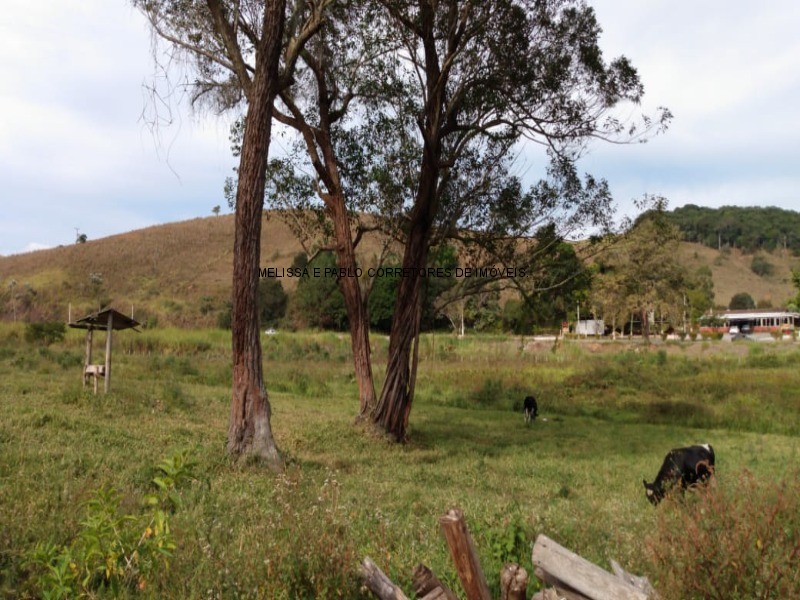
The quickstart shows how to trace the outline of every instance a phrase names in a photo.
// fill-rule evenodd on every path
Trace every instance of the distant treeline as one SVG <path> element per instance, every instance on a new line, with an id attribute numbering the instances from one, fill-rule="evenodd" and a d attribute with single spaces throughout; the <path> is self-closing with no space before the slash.
<path id="1" fill-rule="evenodd" d="M 786 249 L 796 255 L 800 255 L 800 213 L 773 207 L 744 207 L 726 206 L 719 208 L 700 207 L 691 204 L 676 209 L 668 214 L 671 221 L 679 227 L 686 241 L 700 243 L 713 248 L 735 247 L 747 252 L 755 252 L 759 250 L 773 251 L 777 249 Z"/>

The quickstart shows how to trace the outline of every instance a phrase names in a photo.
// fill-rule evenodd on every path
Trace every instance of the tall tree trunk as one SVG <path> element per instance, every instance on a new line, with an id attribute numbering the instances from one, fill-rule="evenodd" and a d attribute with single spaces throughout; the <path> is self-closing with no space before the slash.
<path id="1" fill-rule="evenodd" d="M 411 275 L 401 278 L 392 319 L 386 377 L 379 401 L 372 420 L 398 442 L 405 440 L 412 401 L 415 376 L 410 367 L 410 354 L 414 340 L 419 337 L 423 278 L 420 274 L 426 266 L 433 225 L 438 208 L 438 197 L 442 169 L 441 164 L 443 127 L 442 123 L 447 77 L 442 74 L 435 37 L 433 4 L 420 0 L 420 34 L 425 57 L 425 77 L 426 97 L 424 122 L 420 128 L 424 140 L 418 187 L 413 208 L 410 214 L 409 225 L 402 266 Z"/>
<path id="2" fill-rule="evenodd" d="M 345 276 L 339 278 L 339 284 L 343 295 L 348 318 L 348 326 L 350 331 L 354 370 L 359 392 L 359 407 L 358 421 L 365 419 L 376 407 L 376 399 L 371 362 L 371 351 L 369 335 L 369 321 L 368 308 L 360 287 L 358 277 L 355 276 L 357 265 L 352 237 L 343 197 L 339 194 L 328 203 L 334 225 L 336 244 L 337 265 L 346 271 Z"/>
<path id="3" fill-rule="evenodd" d="M 411 387 L 412 375 L 410 367 L 412 345 L 419 332 L 419 323 L 417 316 L 421 301 L 422 278 L 414 275 L 401 278 L 391 325 L 386 377 L 372 420 L 396 441 L 400 442 L 405 441 L 413 391 Z M 427 243 L 407 244 L 402 268 L 424 268 L 427 252 Z"/>
<path id="4" fill-rule="evenodd" d="M 419 335 L 423 278 L 420 274 L 426 266 L 432 226 L 436 209 L 436 197 L 438 178 L 438 158 L 434 159 L 426 147 L 417 199 L 411 214 L 409 235 L 405 248 L 402 266 L 410 275 L 400 279 L 391 328 L 386 377 L 372 420 L 396 441 L 401 442 L 406 439 L 408 423 L 413 395 L 414 376 L 410 367 L 412 344 Z"/>
<path id="5" fill-rule="evenodd" d="M 261 43 L 256 60 L 256 71 L 248 104 L 240 162 L 236 205 L 232 305 L 232 347 L 233 369 L 232 401 L 228 437 L 228 452 L 237 457 L 245 455 L 261 458 L 272 470 L 281 470 L 283 465 L 272 434 L 270 419 L 271 410 L 263 378 L 262 354 L 257 299 L 259 272 L 261 230 L 273 102 L 278 90 L 278 67 L 282 40 L 285 0 L 267 0 L 265 10 Z"/>

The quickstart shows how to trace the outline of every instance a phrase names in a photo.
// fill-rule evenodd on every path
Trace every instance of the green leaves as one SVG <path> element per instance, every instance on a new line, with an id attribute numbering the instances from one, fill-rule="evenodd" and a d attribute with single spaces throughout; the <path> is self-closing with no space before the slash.
<path id="1" fill-rule="evenodd" d="M 191 458 L 190 450 L 181 450 L 157 464 L 156 469 L 158 474 L 151 479 L 151 483 L 155 486 L 157 492 L 144 496 L 145 505 L 153 507 L 157 506 L 174 513 L 184 505 L 179 489 L 189 483 L 200 480 L 195 471 L 198 463 Z M 206 479 L 206 485 L 210 485 Z"/>
<path id="2" fill-rule="evenodd" d="M 152 513 L 134 514 L 121 512 L 121 496 L 117 490 L 102 487 L 85 504 L 85 515 L 77 535 L 70 543 L 59 546 L 49 542 L 36 544 L 28 562 L 33 571 L 32 577 L 42 598 L 55 599 L 95 596 L 98 590 L 107 590 L 119 595 L 124 588 L 138 587 L 142 589 L 158 570 L 166 568 L 176 546 L 170 532 L 168 514 L 159 509 Z"/>
<path id="3" fill-rule="evenodd" d="M 33 571 L 32 578 L 41 597 L 54 600 L 78 597 L 95 597 L 98 590 L 108 590 L 119 596 L 124 588 L 144 589 L 160 570 L 166 570 L 177 546 L 170 527 L 170 515 L 185 505 L 178 489 L 192 481 L 201 480 L 195 472 L 197 465 L 188 450 L 182 450 L 159 462 L 155 468 L 159 474 L 150 480 L 156 489 L 155 493 L 144 496 L 142 503 L 144 511 L 140 513 L 122 511 L 121 495 L 116 489 L 103 487 L 96 490 L 84 507 L 85 514 L 76 537 L 68 544 L 58 545 L 51 542 L 39 542 L 29 554 L 28 565 Z"/>

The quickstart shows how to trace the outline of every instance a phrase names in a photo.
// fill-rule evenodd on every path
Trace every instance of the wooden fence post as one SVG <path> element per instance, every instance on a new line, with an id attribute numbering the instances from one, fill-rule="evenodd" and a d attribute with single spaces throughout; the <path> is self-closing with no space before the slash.
<path id="1" fill-rule="evenodd" d="M 443 531 L 458 574 L 468 600 L 491 600 L 491 595 L 472 540 L 469 534 L 462 511 L 458 509 L 452 509 L 438 520 Z"/>

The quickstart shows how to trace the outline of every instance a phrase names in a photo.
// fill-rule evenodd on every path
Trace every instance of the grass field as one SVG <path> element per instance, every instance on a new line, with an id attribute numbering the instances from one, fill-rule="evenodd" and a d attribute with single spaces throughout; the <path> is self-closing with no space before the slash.
<path id="1" fill-rule="evenodd" d="M 230 381 L 228 332 L 156 330 L 115 336 L 113 393 L 95 396 L 81 389 L 82 336 L 71 331 L 65 341 L 43 349 L 25 342 L 21 327 L 0 327 L 0 597 L 42 597 L 55 576 L 32 558 L 44 543 L 86 554 L 86 529 L 95 526 L 97 490 L 117 490 L 122 527 L 134 527 L 150 509 L 142 504 L 159 489 L 152 481 L 166 473 L 155 466 L 182 451 L 191 461 L 168 487 L 177 498 L 161 498 L 174 547 L 168 566 L 159 558 L 133 580 L 112 588 L 88 584 L 96 597 L 209 598 L 350 598 L 362 596 L 356 565 L 368 554 L 411 595 L 410 570 L 420 561 L 458 589 L 436 518 L 454 505 L 463 508 L 494 592 L 503 561 L 516 560 L 530 571 L 530 542 L 542 532 L 604 567 L 613 556 L 629 570 L 658 577 L 647 549 L 660 512 L 645 502 L 641 479 L 653 479 L 668 448 L 709 441 L 717 452 L 717 480 L 732 480 L 745 468 L 761 483 L 779 479 L 797 466 L 800 455 L 800 350 L 796 344 L 673 343 L 645 348 L 632 343 L 563 342 L 557 348 L 518 338 L 429 336 L 423 339 L 419 380 L 408 444 L 399 447 L 371 437 L 352 425 L 357 408 L 346 336 L 317 333 L 280 334 L 263 338 L 276 441 L 287 459 L 286 473 L 274 477 L 253 464 L 231 464 L 225 454 Z M 539 397 L 540 421 L 526 428 L 519 410 L 523 396 L 531 392 Z M 378 380 L 387 340 L 374 336 Z M 68 559 L 63 569 L 81 569 Z"/>

